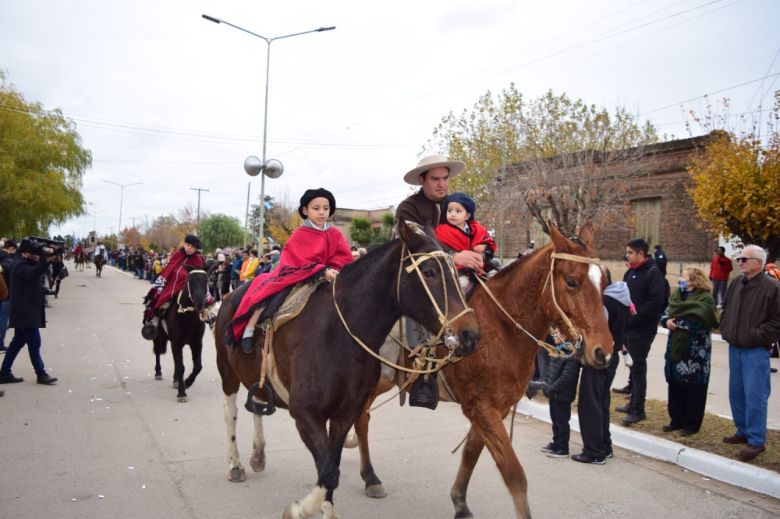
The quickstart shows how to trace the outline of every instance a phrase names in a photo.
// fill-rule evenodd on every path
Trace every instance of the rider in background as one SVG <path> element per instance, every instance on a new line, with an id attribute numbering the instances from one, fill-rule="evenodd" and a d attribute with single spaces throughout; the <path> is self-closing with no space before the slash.
<path id="1" fill-rule="evenodd" d="M 196 235 L 187 235 L 181 248 L 172 253 L 165 268 L 156 279 L 153 287 L 148 293 L 144 299 L 146 306 L 144 313 L 143 325 L 156 329 L 161 318 L 169 306 L 171 301 L 184 288 L 188 272 L 183 266 L 187 265 L 200 268 L 204 268 L 204 261 L 199 252 L 202 244 Z"/>
<path id="2" fill-rule="evenodd" d="M 99 256 L 97 255 L 102 255 L 106 261 L 108 260 L 107 251 L 106 247 L 105 246 L 102 241 L 98 241 L 93 253 L 93 260 Z"/>

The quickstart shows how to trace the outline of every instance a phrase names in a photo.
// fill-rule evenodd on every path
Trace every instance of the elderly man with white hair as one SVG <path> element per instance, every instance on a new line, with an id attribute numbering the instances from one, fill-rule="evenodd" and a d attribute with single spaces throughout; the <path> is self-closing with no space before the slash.
<path id="1" fill-rule="evenodd" d="M 762 273 L 767 256 L 765 249 L 755 245 L 747 245 L 736 259 L 741 275 L 731 281 L 727 290 L 726 305 L 721 316 L 721 335 L 729 345 L 729 399 L 736 431 L 734 435 L 723 438 L 723 442 L 729 444 L 746 444 L 738 453 L 743 462 L 753 459 L 765 450 L 768 400 L 770 392 L 770 350 L 772 343 L 780 339 L 780 283 Z"/>

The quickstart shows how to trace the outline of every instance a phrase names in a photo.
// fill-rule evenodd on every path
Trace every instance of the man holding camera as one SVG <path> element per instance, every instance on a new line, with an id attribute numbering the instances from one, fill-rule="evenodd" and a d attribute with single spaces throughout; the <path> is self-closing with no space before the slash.
<path id="1" fill-rule="evenodd" d="M 11 370 L 16 357 L 23 347 L 27 345 L 31 361 L 37 376 L 37 384 L 51 385 L 57 382 L 57 378 L 52 377 L 46 373 L 44 363 L 40 353 L 41 343 L 40 328 L 46 328 L 44 290 L 42 279 L 48 268 L 48 263 L 57 257 L 53 255 L 54 249 L 29 238 L 24 238 L 19 245 L 21 260 L 14 266 L 10 276 L 11 302 L 9 328 L 14 328 L 15 332 L 0 369 L 0 384 L 22 382 L 23 378 L 14 376 Z"/>

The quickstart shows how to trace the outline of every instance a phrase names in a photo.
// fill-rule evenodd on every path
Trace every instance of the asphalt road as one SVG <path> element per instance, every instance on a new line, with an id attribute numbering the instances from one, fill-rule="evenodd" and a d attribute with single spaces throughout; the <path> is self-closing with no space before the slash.
<path id="1" fill-rule="evenodd" d="M 278 518 L 289 503 L 306 495 L 317 480 L 312 459 L 302 443 L 291 420 L 284 410 L 265 420 L 267 465 L 263 473 L 253 473 L 247 465 L 251 446 L 251 416 L 240 409 L 237 441 L 248 473 L 246 483 L 228 483 L 221 389 L 215 364 L 213 338 L 206 332 L 203 372 L 188 393 L 188 403 L 177 403 L 171 384 L 172 360 L 169 354 L 163 361 L 165 381 L 154 381 L 151 343 L 140 338 L 141 298 L 150 285 L 107 266 L 99 280 L 91 269 L 79 274 L 70 266 L 72 275 L 63 282 L 61 295 L 48 311 L 49 325 L 43 332 L 43 354 L 49 372 L 61 380 L 56 386 L 38 386 L 26 353 L 19 355 L 13 373 L 26 379 L 23 383 L 3 386 L 7 393 L 0 401 L 0 518 Z M 516 419 L 514 445 L 528 475 L 531 507 L 535 518 L 688 518 L 692 517 L 765 518 L 780 516 L 780 501 L 711 480 L 670 464 L 649 459 L 619 448 L 605 466 L 582 465 L 567 459 L 549 459 L 538 450 L 550 440 L 549 424 L 522 417 Z M 434 412 L 391 404 L 374 412 L 372 423 L 373 463 L 389 495 L 381 500 L 365 498 L 356 450 L 343 453 L 341 485 L 335 495 L 336 510 L 342 518 L 453 518 L 449 491 L 460 457 L 449 453 L 464 436 L 468 424 L 455 404 L 442 405 Z M 508 494 L 490 456 L 485 452 L 476 470 L 469 491 L 469 504 L 476 517 L 510 518 L 515 516 Z M 581 445 L 577 433 L 572 434 L 571 449 L 576 453 Z"/>

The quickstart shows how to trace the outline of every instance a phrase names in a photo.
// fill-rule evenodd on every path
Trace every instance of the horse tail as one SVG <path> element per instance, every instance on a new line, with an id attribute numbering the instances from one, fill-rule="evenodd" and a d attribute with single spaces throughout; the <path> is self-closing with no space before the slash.
<path id="1" fill-rule="evenodd" d="M 154 341 L 153 346 L 153 350 L 155 354 L 159 355 L 163 355 L 167 353 L 167 340 L 163 341 Z"/>

